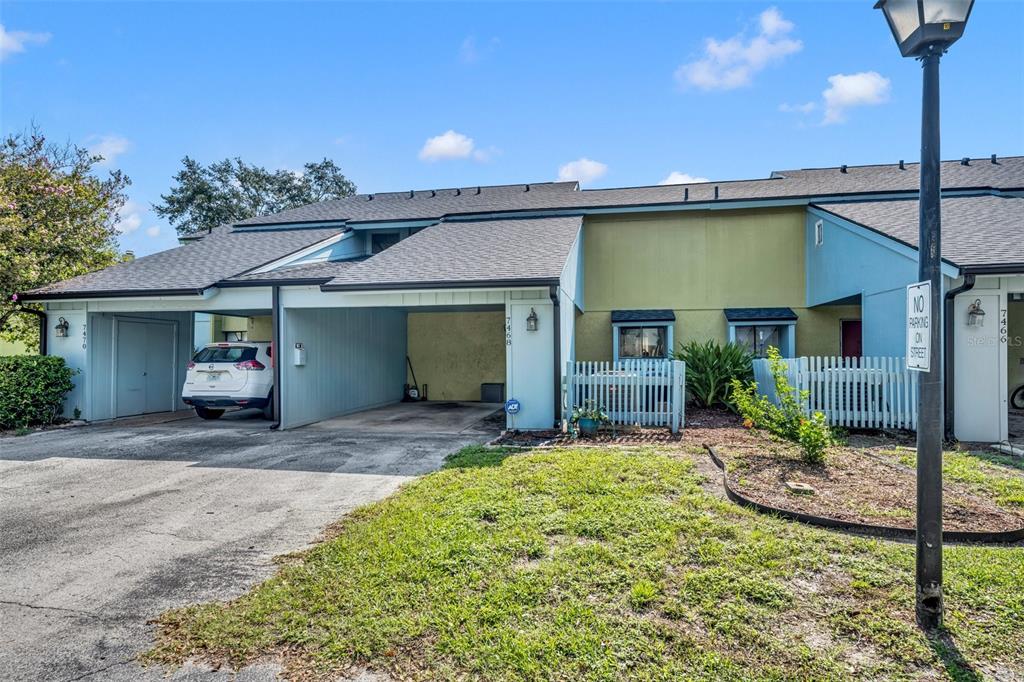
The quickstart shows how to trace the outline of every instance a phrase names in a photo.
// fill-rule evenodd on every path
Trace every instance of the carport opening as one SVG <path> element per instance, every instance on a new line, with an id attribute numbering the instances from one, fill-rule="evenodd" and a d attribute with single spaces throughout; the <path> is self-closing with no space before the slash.
<path id="1" fill-rule="evenodd" d="M 405 383 L 418 386 L 420 398 L 429 402 L 473 402 L 502 403 L 505 397 L 506 365 L 505 320 L 503 307 L 483 309 L 408 311 L 407 340 L 408 364 Z"/>

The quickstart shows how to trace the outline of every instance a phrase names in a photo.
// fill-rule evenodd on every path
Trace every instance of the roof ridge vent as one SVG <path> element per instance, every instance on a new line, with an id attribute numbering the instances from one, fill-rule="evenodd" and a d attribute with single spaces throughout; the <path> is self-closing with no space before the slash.
<path id="1" fill-rule="evenodd" d="M 481 191 L 481 186 L 477 186 L 476 189 L 475 193 L 476 195 L 480 195 L 482 190 Z"/>
<path id="2" fill-rule="evenodd" d="M 992 164 L 998 164 L 997 155 L 992 153 L 990 159 Z"/>
<path id="3" fill-rule="evenodd" d="M 719 186 L 715 184 L 714 191 L 714 199 L 717 200 L 719 199 Z"/>
<path id="4" fill-rule="evenodd" d="M 906 170 L 905 163 L 903 159 L 899 159 L 899 170 Z"/>
<path id="5" fill-rule="evenodd" d="M 848 173 L 848 165 L 844 164 L 840 166 L 840 173 L 844 174 Z"/>
<path id="6" fill-rule="evenodd" d="M 367 201 L 371 201 L 374 199 L 374 195 L 372 193 L 367 195 Z"/>
<path id="7" fill-rule="evenodd" d="M 970 157 L 963 157 L 960 162 L 960 165 L 965 166 L 969 166 L 970 164 Z"/>
<path id="8" fill-rule="evenodd" d="M 524 192 L 529 192 L 531 188 L 530 187 L 530 183 L 529 185 L 528 183 L 524 185 Z"/>
<path id="9" fill-rule="evenodd" d="M 436 190 L 430 190 L 430 196 L 433 197 L 431 198 L 436 197 Z"/>
<path id="10" fill-rule="evenodd" d="M 689 189 L 688 187 L 684 187 L 684 201 L 688 201 L 689 199 Z"/>
<path id="11" fill-rule="evenodd" d="M 414 196 L 414 190 L 410 190 L 407 197 L 408 199 L 412 199 Z"/>

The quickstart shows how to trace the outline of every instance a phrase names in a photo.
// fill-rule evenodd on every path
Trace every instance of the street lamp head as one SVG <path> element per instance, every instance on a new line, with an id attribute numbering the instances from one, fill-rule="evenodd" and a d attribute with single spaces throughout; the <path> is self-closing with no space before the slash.
<path id="1" fill-rule="evenodd" d="M 882 10 L 903 56 L 908 57 L 921 57 L 932 49 L 941 53 L 961 37 L 975 0 L 878 0 L 874 7 Z"/>

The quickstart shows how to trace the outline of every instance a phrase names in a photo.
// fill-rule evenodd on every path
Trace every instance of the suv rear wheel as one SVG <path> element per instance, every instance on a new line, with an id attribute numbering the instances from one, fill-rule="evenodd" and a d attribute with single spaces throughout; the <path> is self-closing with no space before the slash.
<path id="1" fill-rule="evenodd" d="M 265 419 L 270 420 L 274 419 L 273 406 L 274 408 L 273 399 L 274 399 L 273 390 L 271 390 L 268 396 L 268 401 L 266 405 L 262 408 L 262 414 Z"/>
<path id="2" fill-rule="evenodd" d="M 224 411 L 223 409 L 212 409 L 198 406 L 194 408 L 197 416 L 205 420 L 214 420 L 219 418 L 223 415 Z"/>

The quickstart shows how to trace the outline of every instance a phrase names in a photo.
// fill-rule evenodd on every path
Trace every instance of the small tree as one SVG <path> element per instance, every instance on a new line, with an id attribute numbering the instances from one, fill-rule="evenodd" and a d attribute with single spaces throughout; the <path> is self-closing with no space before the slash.
<path id="1" fill-rule="evenodd" d="M 102 158 L 72 144 L 50 145 L 39 131 L 33 130 L 27 133 L 8 135 L 0 146 L 0 339 L 25 342 L 30 348 L 38 347 L 38 327 L 34 316 L 13 314 L 20 304 L 13 298 L 16 293 L 100 269 L 118 261 L 117 236 L 118 211 L 126 200 L 124 191 L 131 181 L 119 171 L 112 171 L 104 178 L 95 174 L 94 167 Z"/>
<path id="2" fill-rule="evenodd" d="M 757 382 L 751 381 L 745 383 L 734 379 L 732 395 L 739 412 L 749 426 L 764 429 L 781 437 L 801 445 L 804 460 L 809 463 L 819 463 L 823 461 L 827 448 L 836 441 L 823 413 L 817 412 L 807 416 L 805 408 L 809 397 L 809 391 L 797 391 L 789 382 L 787 376 L 787 365 L 777 348 L 771 346 L 768 350 L 768 361 L 776 393 L 776 403 L 765 395 L 758 392 Z"/>

